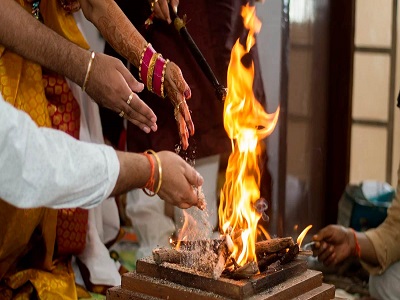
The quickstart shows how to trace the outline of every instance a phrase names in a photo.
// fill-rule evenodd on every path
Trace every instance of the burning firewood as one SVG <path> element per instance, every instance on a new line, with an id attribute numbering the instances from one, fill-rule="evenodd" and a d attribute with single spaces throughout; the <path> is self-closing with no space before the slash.
<path id="1" fill-rule="evenodd" d="M 252 261 L 245 264 L 244 266 L 240 267 L 232 272 L 231 277 L 235 279 L 243 279 L 247 278 L 247 279 L 253 276 L 259 272 L 258 264 L 256 262 Z"/>
<path id="2" fill-rule="evenodd" d="M 292 238 L 293 237 L 286 237 L 284 238 L 276 238 L 259 242 L 257 242 L 255 246 L 256 248 L 255 252 L 256 252 L 257 257 L 261 257 L 267 254 L 271 253 L 275 253 L 292 246 L 295 244 Z"/>
<path id="3" fill-rule="evenodd" d="M 291 261 L 298 255 L 299 251 L 299 247 L 297 243 L 288 248 L 288 251 L 284 254 L 280 260 L 281 264 L 285 264 Z"/>
<path id="4" fill-rule="evenodd" d="M 219 245 L 218 250 L 218 257 L 215 265 L 213 269 L 212 276 L 215 279 L 219 279 L 221 275 L 225 268 L 226 262 L 232 252 L 233 243 L 229 235 L 227 235 L 223 237 L 223 242 Z"/>

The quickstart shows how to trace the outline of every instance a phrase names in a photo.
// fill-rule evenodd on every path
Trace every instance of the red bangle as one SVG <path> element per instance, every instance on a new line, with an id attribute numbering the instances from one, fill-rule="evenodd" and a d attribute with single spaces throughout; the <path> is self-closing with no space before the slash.
<path id="1" fill-rule="evenodd" d="M 147 80 L 148 71 L 149 67 L 150 61 L 154 53 L 155 54 L 156 53 L 154 49 L 150 43 L 148 43 L 143 51 L 140 59 L 139 68 L 139 75 L 140 79 L 143 83 L 147 83 L 147 82 L 143 80 Z"/>
<path id="2" fill-rule="evenodd" d="M 162 96 L 162 83 L 164 66 L 166 63 L 166 62 L 162 56 L 160 55 L 157 59 L 155 63 L 153 79 L 153 89 L 154 93 L 158 95 L 158 96 Z"/>
<path id="3" fill-rule="evenodd" d="M 356 256 L 359 258 L 361 257 L 361 249 L 356 235 L 356 231 L 355 230 L 351 228 L 352 232 L 353 232 L 355 245 L 354 254 Z"/>

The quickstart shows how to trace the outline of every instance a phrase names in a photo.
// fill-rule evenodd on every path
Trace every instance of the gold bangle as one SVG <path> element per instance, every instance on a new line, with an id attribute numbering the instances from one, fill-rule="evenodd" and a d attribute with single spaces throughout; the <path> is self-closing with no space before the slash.
<path id="1" fill-rule="evenodd" d="M 139 74 L 139 78 L 143 83 L 143 79 L 141 77 L 141 68 L 143 61 L 144 55 L 146 51 L 147 48 L 151 46 L 151 44 L 149 43 L 147 43 L 144 48 L 141 54 L 139 62 L 139 72 L 138 76 Z"/>
<path id="2" fill-rule="evenodd" d="M 153 92 L 153 79 L 155 63 L 159 55 L 158 53 L 154 53 L 150 61 L 147 76 L 147 87 L 149 91 Z"/>
<path id="3" fill-rule="evenodd" d="M 167 65 L 170 61 L 169 59 L 166 59 L 165 63 L 163 67 L 161 81 L 161 97 L 164 98 L 166 97 L 166 95 L 164 91 L 164 86 L 165 76 Z"/>
<path id="4" fill-rule="evenodd" d="M 152 154 L 155 158 L 157 162 L 158 166 L 159 178 L 158 182 L 157 187 L 154 192 L 153 194 L 148 193 L 145 189 L 144 191 L 147 195 L 151 197 L 156 195 L 160 190 L 162 182 L 162 169 L 161 162 L 157 154 L 154 150 L 150 149 L 148 150 L 147 150 L 144 152 Z"/>
<path id="5" fill-rule="evenodd" d="M 82 91 L 85 92 L 91 70 L 93 61 L 95 57 L 95 52 L 93 51 L 91 51 L 91 56 L 88 64 L 86 73 L 83 85 L 82 86 Z"/>

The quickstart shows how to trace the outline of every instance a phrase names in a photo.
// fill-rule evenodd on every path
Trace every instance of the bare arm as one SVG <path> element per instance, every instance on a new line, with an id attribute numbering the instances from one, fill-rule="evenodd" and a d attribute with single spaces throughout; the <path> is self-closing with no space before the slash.
<path id="1" fill-rule="evenodd" d="M 1 7 L 0 14 L 0 44 L 23 57 L 33 61 L 70 79 L 82 87 L 90 57 L 90 52 L 70 42 L 47 27 L 33 17 L 14 0 L 0 0 Z M 156 117 L 153 111 L 135 94 L 130 106 L 126 102 L 132 91 L 139 92 L 143 89 L 143 85 L 137 82 L 134 78 L 118 59 L 98 53 L 93 61 L 92 70 L 89 81 L 90 87 L 86 92 L 98 103 L 119 113 L 123 110 L 126 118 L 146 132 L 157 131 Z"/>
<path id="2" fill-rule="evenodd" d="M 162 151 L 157 153 L 161 162 L 162 170 L 161 188 L 158 194 L 160 198 L 173 205 L 183 208 L 188 208 L 194 205 L 198 205 L 198 197 L 193 188 L 193 186 L 197 187 L 203 185 L 203 179 L 199 173 L 182 159 L 181 157 L 174 153 L 169 151 Z M 148 160 L 144 155 L 125 152 L 117 152 L 118 158 L 120 162 L 120 171 L 117 182 L 111 195 L 117 195 L 135 188 L 140 188 L 144 186 L 150 176 L 150 164 Z M 155 174 L 155 182 L 160 181 L 158 171 Z M 158 170 L 158 165 L 156 163 L 155 170 Z"/>
<path id="3" fill-rule="evenodd" d="M 19 5 L 16 1 L 10 0 L 0 0 L 1 7 L 0 14 L 0 43 L 14 52 L 45 67 L 65 76 L 81 86 L 83 83 L 86 71 L 86 67 L 90 57 L 90 53 L 70 42 L 42 24 Z"/>

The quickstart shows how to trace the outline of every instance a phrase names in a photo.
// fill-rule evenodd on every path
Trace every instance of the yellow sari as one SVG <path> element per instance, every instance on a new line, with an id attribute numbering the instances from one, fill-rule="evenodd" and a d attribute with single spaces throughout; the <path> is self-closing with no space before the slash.
<path id="1" fill-rule="evenodd" d="M 57 260 L 53 259 L 56 235 L 57 211 L 45 208 L 29 209 L 20 209 L 13 207 L 0 199 L 0 299 L 29 299 L 35 295 L 40 299 L 77 299 L 77 293 L 74 276 L 69 259 Z M 29 114 L 34 121 L 40 126 L 51 127 L 55 125 L 52 121 L 57 120 L 59 106 L 48 101 L 45 88 L 49 88 L 53 79 L 47 76 L 44 81 L 43 70 L 39 65 L 23 58 L 0 45 L 0 91 L 6 101 Z M 65 12 L 57 0 L 41 0 L 40 9 L 45 24 L 61 35 L 80 46 L 88 49 L 89 47 L 79 30 L 72 15 Z M 66 125 L 55 127 L 66 131 L 75 136 L 79 129 L 79 112 L 70 100 L 70 104 L 66 104 L 63 108 L 72 106 L 75 110 L 71 114 L 74 120 Z M 53 92 L 58 101 L 64 101 L 71 95 L 70 91 L 54 88 Z M 32 5 L 25 0 L 15 0 L 28 11 L 32 11 Z"/>

